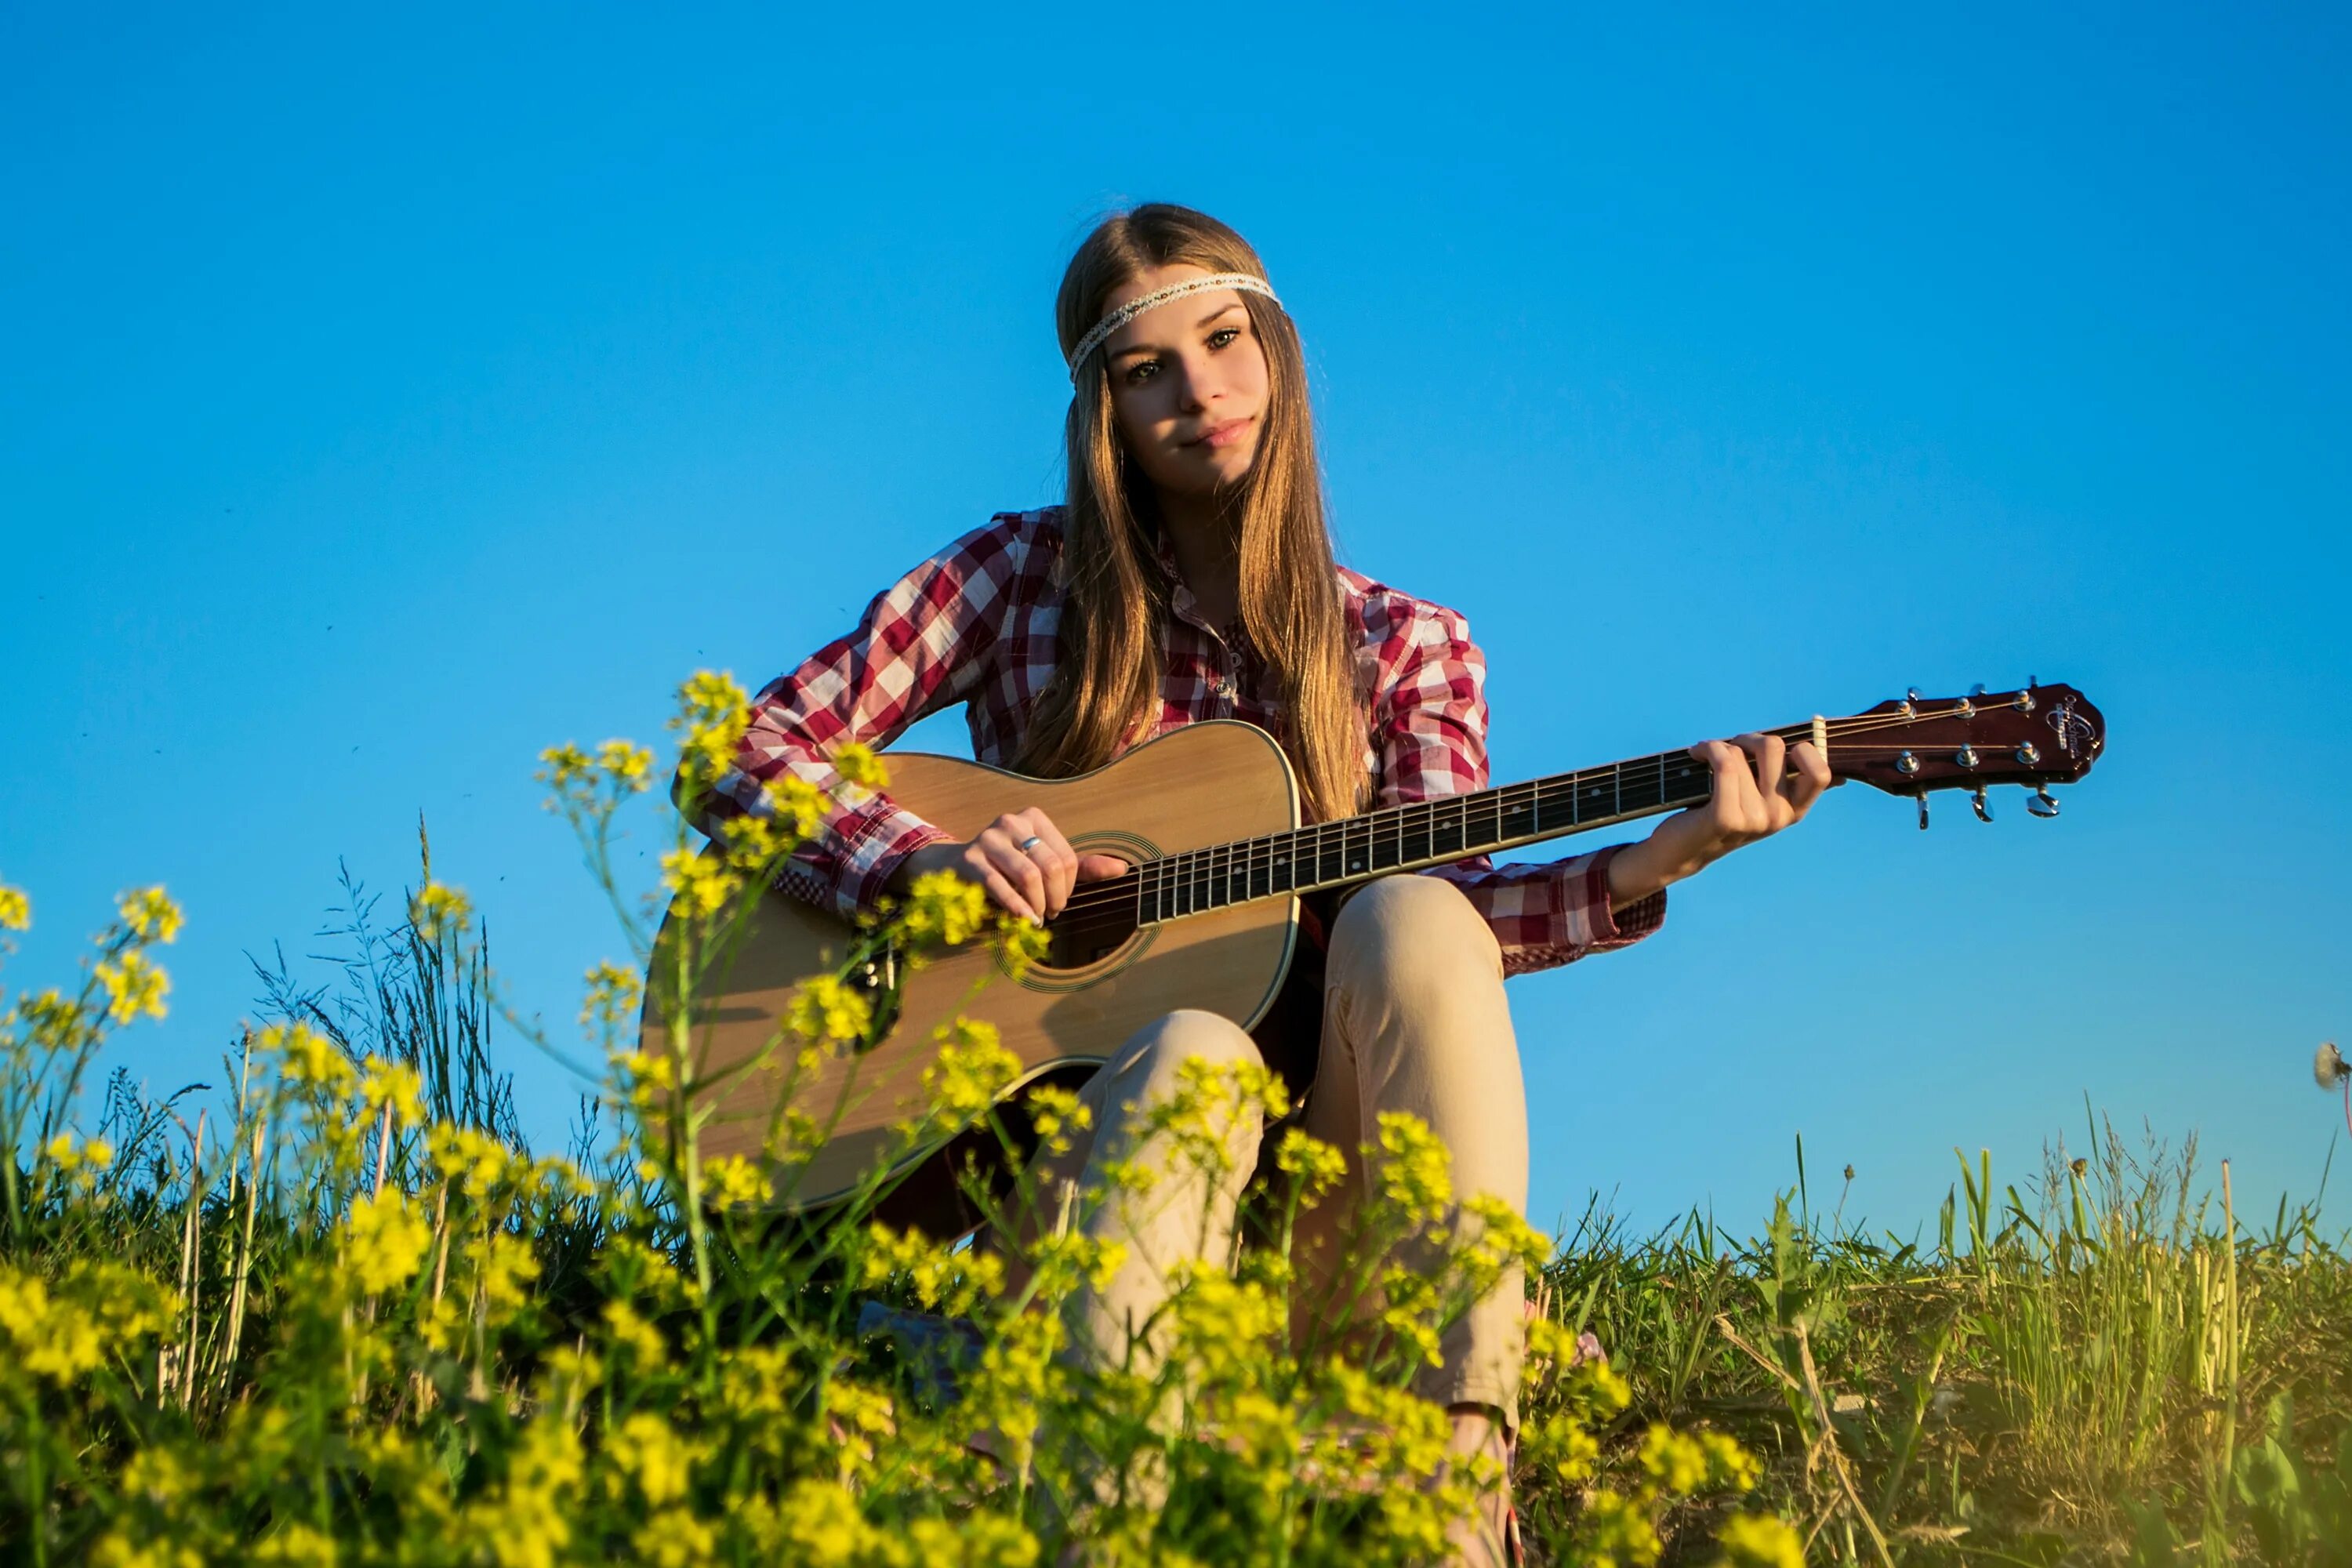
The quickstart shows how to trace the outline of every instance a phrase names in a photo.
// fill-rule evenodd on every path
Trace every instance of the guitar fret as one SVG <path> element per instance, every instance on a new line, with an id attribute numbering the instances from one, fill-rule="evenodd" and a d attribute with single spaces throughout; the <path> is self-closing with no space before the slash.
<path id="1" fill-rule="evenodd" d="M 1166 856 L 1139 866 L 1135 891 L 1138 924 L 1151 924 L 1266 898 L 1357 882 L 1407 867 L 1445 864 L 1614 820 L 1672 809 L 1706 799 L 1712 787 L 1708 768 L 1685 752 L 1675 751 L 1510 784 L 1414 802 Z"/>

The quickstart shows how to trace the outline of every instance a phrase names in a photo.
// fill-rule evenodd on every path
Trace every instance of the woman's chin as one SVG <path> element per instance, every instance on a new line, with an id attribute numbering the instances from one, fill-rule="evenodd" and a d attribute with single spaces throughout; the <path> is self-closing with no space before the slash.
<path id="1" fill-rule="evenodd" d="M 1227 448 L 1205 454 L 1195 462 L 1203 479 L 1202 489 L 1212 493 L 1228 492 L 1245 484 L 1253 470 L 1255 462 L 1255 443 L 1244 447 Z"/>

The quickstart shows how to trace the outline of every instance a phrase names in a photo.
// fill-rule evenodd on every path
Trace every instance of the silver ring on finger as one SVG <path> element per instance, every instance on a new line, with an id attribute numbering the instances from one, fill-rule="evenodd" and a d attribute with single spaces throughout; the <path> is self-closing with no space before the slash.
<path id="1" fill-rule="evenodd" d="M 1031 851 L 1044 841 L 1041 836 L 1033 835 L 1020 842 L 1016 847 L 1018 850 L 1025 854 Z"/>

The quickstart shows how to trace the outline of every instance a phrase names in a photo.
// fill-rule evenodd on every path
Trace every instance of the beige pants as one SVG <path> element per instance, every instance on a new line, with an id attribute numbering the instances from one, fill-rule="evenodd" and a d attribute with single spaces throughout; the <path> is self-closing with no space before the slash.
<path id="1" fill-rule="evenodd" d="M 1499 950 L 1490 931 L 1455 887 L 1433 878 L 1399 874 L 1370 884 L 1344 905 L 1330 931 L 1322 1039 L 1304 1129 L 1348 1155 L 1348 1173 L 1339 1188 L 1301 1216 L 1292 1248 L 1303 1299 L 1315 1300 L 1356 1205 L 1369 1195 L 1360 1145 L 1377 1142 L 1377 1114 L 1393 1110 L 1419 1116 L 1451 1151 L 1456 1197 L 1484 1192 L 1525 1211 L 1528 1135 L 1520 1067 L 1503 988 Z M 1259 1061 L 1258 1049 L 1241 1026 L 1213 1014 L 1188 1010 L 1172 1013 L 1136 1033 L 1084 1090 L 1097 1130 L 1056 1161 L 1052 1172 L 1097 1194 L 1107 1163 L 1131 1159 L 1163 1174 L 1147 1197 L 1082 1205 L 1082 1229 L 1126 1246 L 1126 1258 L 1105 1289 L 1082 1291 L 1064 1304 L 1076 1356 L 1097 1366 L 1156 1361 L 1160 1347 L 1136 1334 L 1171 1292 L 1171 1268 L 1184 1258 L 1231 1259 L 1235 1208 L 1257 1162 L 1263 1126 L 1253 1111 L 1225 1125 L 1226 1170 L 1214 1180 L 1168 1171 L 1176 1152 L 1165 1133 L 1139 1140 L 1119 1108 L 1164 1105 L 1178 1089 L 1180 1062 L 1195 1056 L 1214 1063 Z M 1523 1278 L 1517 1268 L 1442 1335 L 1442 1366 L 1422 1369 L 1414 1389 L 1433 1402 L 1494 1406 L 1514 1430 L 1523 1340 Z M 1427 1272 L 1434 1251 L 1427 1243 L 1408 1243 L 1392 1261 Z"/>

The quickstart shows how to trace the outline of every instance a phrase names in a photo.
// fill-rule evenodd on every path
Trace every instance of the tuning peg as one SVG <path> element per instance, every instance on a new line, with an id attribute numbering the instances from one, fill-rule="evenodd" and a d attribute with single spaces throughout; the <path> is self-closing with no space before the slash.
<path id="1" fill-rule="evenodd" d="M 2026 808 L 2032 816 L 2044 819 L 2054 818 L 2060 815 L 2060 802 L 2050 795 L 2046 784 L 2037 786 L 2034 795 L 2027 800 Z"/>
<path id="2" fill-rule="evenodd" d="M 1972 791 L 1972 804 L 1977 817 L 1982 822 L 1990 823 L 1993 818 L 1989 807 L 1986 786 L 1979 784 Z"/>
<path id="3" fill-rule="evenodd" d="M 1906 701 L 1915 704 L 1925 700 L 1923 694 L 1918 688 L 1915 687 L 1906 688 Z"/>
<path id="4" fill-rule="evenodd" d="M 1987 693 L 1988 689 L 1985 683 L 1978 682 L 1970 686 L 1968 695 L 1972 698 L 1983 696 Z"/>
<path id="5" fill-rule="evenodd" d="M 1918 814 L 1918 827 L 1924 831 L 1929 827 L 1929 808 L 1927 794 L 1923 791 L 1916 795 Z"/>

